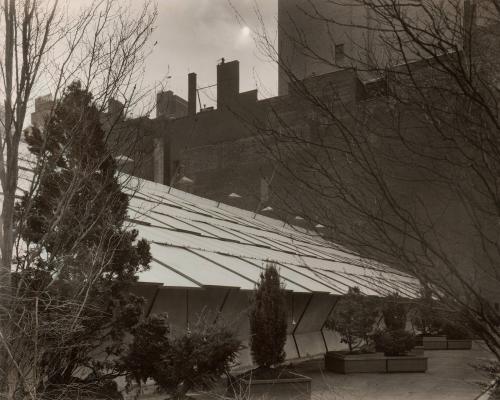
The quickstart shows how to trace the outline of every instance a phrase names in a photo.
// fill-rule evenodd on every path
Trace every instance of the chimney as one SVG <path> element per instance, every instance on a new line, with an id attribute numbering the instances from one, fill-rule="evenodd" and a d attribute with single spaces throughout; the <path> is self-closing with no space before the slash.
<path id="1" fill-rule="evenodd" d="M 196 73 L 189 73 L 188 76 L 188 115 L 191 116 L 195 115 L 197 110 L 196 103 L 197 80 L 197 77 Z"/>
<path id="2" fill-rule="evenodd" d="M 236 99 L 239 93 L 239 61 L 236 60 L 226 63 L 223 58 L 217 66 L 217 108 L 220 109 L 234 105 Z"/>

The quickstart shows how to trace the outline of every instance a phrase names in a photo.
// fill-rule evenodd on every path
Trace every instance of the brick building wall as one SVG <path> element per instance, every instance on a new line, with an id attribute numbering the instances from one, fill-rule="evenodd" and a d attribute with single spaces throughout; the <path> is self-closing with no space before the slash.
<path id="1" fill-rule="evenodd" d="M 307 221 L 295 219 L 308 210 L 307 205 L 314 205 L 327 211 L 321 215 L 344 225 L 354 233 L 368 229 L 364 223 L 342 215 L 341 204 L 334 201 L 318 203 L 304 186 L 300 186 L 269 157 L 270 144 L 265 137 L 265 127 L 282 125 L 313 141 L 327 134 L 331 136 L 327 144 L 337 147 L 335 162 L 345 181 L 352 183 L 352 190 L 363 191 L 363 180 L 341 148 L 348 145 L 336 126 L 324 126 L 330 119 L 304 99 L 298 86 L 287 95 L 252 103 L 251 107 L 238 113 L 219 110 L 199 113 L 194 117 L 177 120 L 166 127 L 165 134 L 169 141 L 169 153 L 179 168 L 179 173 L 194 182 L 179 187 L 199 195 L 253 211 L 261 212 L 268 205 L 273 209 L 264 213 L 300 225 L 311 227 Z M 389 160 L 384 165 L 386 172 L 397 176 L 391 183 L 393 190 L 407 209 L 432 221 L 435 238 L 441 242 L 451 261 L 468 274 L 469 279 L 481 285 L 491 299 L 499 296 L 478 270 L 483 255 L 467 212 L 458 198 L 441 186 L 429 182 L 420 170 L 408 168 L 409 156 L 383 135 L 396 127 L 384 125 L 394 121 L 394 112 L 383 99 L 379 102 L 370 92 L 372 83 L 366 83 L 352 70 L 343 70 L 304 80 L 304 87 L 318 94 L 323 102 L 336 116 L 345 128 L 376 145 L 380 152 L 377 157 Z M 417 137 L 425 138 L 430 133 L 424 120 L 407 115 L 401 117 L 404 124 L 399 127 Z M 371 109 L 371 118 L 363 123 L 372 127 L 366 131 L 358 119 L 363 109 Z M 292 146 L 283 145 L 282 150 L 285 157 L 295 157 Z M 415 246 L 411 242 L 395 235 L 394 239 L 404 246 Z M 391 219 L 390 209 L 381 208 L 385 218 Z M 355 242 L 341 241 L 352 248 L 356 248 Z M 366 202 L 374 201 L 367 190 Z M 334 240 L 338 240 L 334 231 L 328 233 Z M 357 248 L 366 254 L 371 252 L 366 248 Z M 241 197 L 228 197 L 234 192 Z M 377 240 L 374 232 L 373 243 Z"/>
<path id="2" fill-rule="evenodd" d="M 265 144 L 268 139 L 265 134 L 266 128 L 277 123 L 276 118 L 281 119 L 302 134 L 314 131 L 313 127 L 317 122 L 317 112 L 303 97 L 298 88 L 288 95 L 259 101 L 255 91 L 241 93 L 237 96 L 229 97 L 233 101 L 218 109 L 203 112 L 166 122 L 161 131 L 156 128 L 156 134 L 163 138 L 166 170 L 162 183 L 172 184 L 195 194 L 215 200 L 224 202 L 254 211 L 264 208 L 272 202 L 273 193 L 272 186 L 277 187 L 282 186 L 268 152 L 269 146 Z M 304 81 L 305 89 L 318 92 L 334 107 L 347 107 L 355 102 L 360 93 L 360 82 L 353 70 L 344 70 L 309 79 Z M 275 217 L 289 218 L 281 211 L 276 211 Z M 190 182 L 186 184 L 176 185 L 183 178 L 188 178 Z M 242 197 L 227 197 L 232 193 L 235 193 Z"/>
<path id="3" fill-rule="evenodd" d="M 215 144 L 191 148 L 182 151 L 180 157 L 183 163 L 182 168 L 182 174 L 191 177 L 194 181 L 189 191 L 195 194 L 250 210 L 255 211 L 261 203 L 266 203 L 265 189 L 261 188 L 263 180 L 270 176 L 272 167 L 266 157 L 265 151 L 262 147 L 260 142 L 254 138 L 249 137 L 233 141 L 227 141 Z M 229 194 L 236 194 L 242 197 L 230 197 Z"/>

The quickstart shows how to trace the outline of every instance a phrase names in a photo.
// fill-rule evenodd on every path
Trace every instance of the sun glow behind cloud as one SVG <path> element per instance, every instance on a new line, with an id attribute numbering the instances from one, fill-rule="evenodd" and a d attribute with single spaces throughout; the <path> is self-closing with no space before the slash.
<path id="1" fill-rule="evenodd" d="M 185 98 L 187 97 L 187 73 L 192 72 L 198 73 L 198 87 L 212 86 L 216 81 L 216 63 L 222 58 L 231 61 L 236 59 L 240 61 L 240 90 L 245 91 L 259 87 L 259 96 L 266 97 L 277 92 L 277 67 L 259 55 L 254 39 L 260 25 L 254 9 L 255 0 L 219 0 L 163 0 L 157 3 L 159 11 L 157 29 L 153 35 L 153 42 L 158 41 L 149 60 L 146 75 L 148 79 L 160 80 L 166 76 L 171 76 L 166 88 Z M 265 17 L 265 23 L 272 35 L 276 29 L 277 1 L 257 0 L 260 10 Z M 213 105 L 216 92 L 215 87 L 200 91 L 201 104 Z"/>
<path id="2" fill-rule="evenodd" d="M 236 46 L 240 48 L 247 45 L 253 45 L 253 41 L 251 35 L 251 29 L 247 26 L 243 26 L 240 30 L 239 34 L 237 38 L 237 41 Z"/>

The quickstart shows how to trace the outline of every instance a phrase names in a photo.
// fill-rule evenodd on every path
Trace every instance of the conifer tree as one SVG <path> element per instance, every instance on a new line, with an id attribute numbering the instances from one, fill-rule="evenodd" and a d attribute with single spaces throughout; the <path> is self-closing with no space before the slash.
<path id="1" fill-rule="evenodd" d="M 121 370 L 126 373 L 128 386 L 135 384 L 140 385 L 152 379 L 160 390 L 169 394 L 172 400 L 189 398 L 187 393 L 193 390 L 210 390 L 219 379 L 223 373 L 227 373 L 234 362 L 240 349 L 240 342 L 232 331 L 219 319 L 215 322 L 207 319 L 202 316 L 189 328 L 175 334 L 170 333 L 166 316 L 158 315 L 153 315 L 136 326 L 133 331 L 134 339 L 128 347 L 121 358 Z"/>
<path id="2" fill-rule="evenodd" d="M 41 321 L 25 344 L 33 343 L 33 351 L 41 353 L 33 356 L 37 366 L 38 392 L 68 397 L 71 390 L 80 393 L 100 391 L 110 386 L 113 367 L 112 357 L 120 354 L 124 337 L 138 321 L 141 313 L 141 300 L 128 293 L 128 286 L 135 281 L 137 272 L 147 267 L 151 257 L 148 242 L 137 239 L 137 230 L 127 230 L 125 223 L 129 197 L 122 192 L 114 159 L 107 148 L 98 110 L 93 101 L 92 95 L 76 82 L 69 86 L 51 118 L 46 122 L 44 130 L 33 129 L 26 133 L 26 142 L 38 161 L 34 176 L 37 188 L 31 193 L 26 193 L 16 207 L 16 220 L 27 251 L 19 258 L 16 280 L 19 302 L 19 318 L 23 319 L 28 308 Z M 24 326 L 30 325 L 31 319 L 24 321 Z"/>
<path id="3" fill-rule="evenodd" d="M 286 301 L 285 290 L 281 283 L 279 273 L 274 264 L 268 264 L 265 271 L 261 275 L 250 312 L 250 327 L 251 335 L 250 342 L 252 358 L 259 367 L 268 368 L 278 365 L 284 361 L 286 355 L 284 349 L 287 332 L 287 324 Z"/>

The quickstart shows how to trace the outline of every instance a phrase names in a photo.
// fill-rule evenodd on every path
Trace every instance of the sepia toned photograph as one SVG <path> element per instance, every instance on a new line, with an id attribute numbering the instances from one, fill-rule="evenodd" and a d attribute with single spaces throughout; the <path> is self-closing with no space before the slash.
<path id="1" fill-rule="evenodd" d="M 500 400 L 500 0 L 0 0 L 0 400 Z"/>

